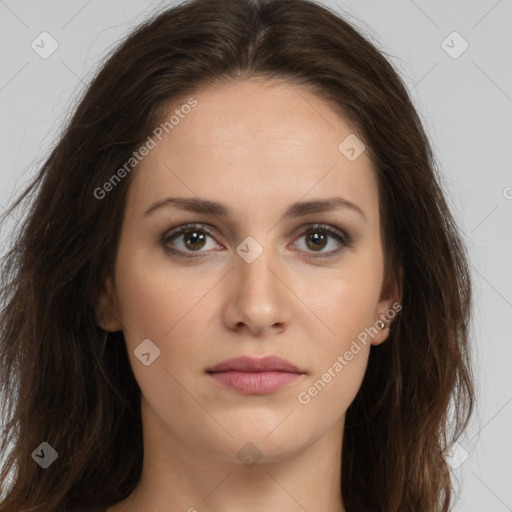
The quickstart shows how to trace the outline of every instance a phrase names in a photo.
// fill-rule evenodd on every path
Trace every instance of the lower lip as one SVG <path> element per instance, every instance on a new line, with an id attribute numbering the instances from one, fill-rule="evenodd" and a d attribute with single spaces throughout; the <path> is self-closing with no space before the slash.
<path id="1" fill-rule="evenodd" d="M 301 374 L 279 371 L 249 372 L 240 371 L 224 371 L 210 374 L 216 381 L 225 386 L 239 392 L 247 394 L 264 394 L 276 391 L 287 385 L 292 383 L 302 376 Z"/>

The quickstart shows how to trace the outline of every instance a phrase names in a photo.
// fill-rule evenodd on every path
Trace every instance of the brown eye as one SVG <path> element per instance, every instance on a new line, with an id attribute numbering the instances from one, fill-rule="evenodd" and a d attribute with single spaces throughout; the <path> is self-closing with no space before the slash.
<path id="1" fill-rule="evenodd" d="M 305 239 L 305 247 L 304 251 L 307 258 L 327 258 L 339 254 L 343 247 L 350 247 L 352 242 L 348 235 L 336 228 L 321 224 L 316 224 L 305 231 L 298 239 Z M 331 250 L 323 250 L 334 241 L 334 248 Z M 315 255 L 308 256 L 307 253 L 318 253 Z"/>
<path id="2" fill-rule="evenodd" d="M 186 247 L 192 250 L 197 250 L 202 248 L 205 244 L 205 235 L 201 231 L 197 230 L 190 230 L 192 231 L 187 231 L 182 234 L 184 242 Z"/>
<path id="3" fill-rule="evenodd" d="M 213 238 L 208 229 L 201 225 L 188 224 L 172 229 L 163 235 L 161 239 L 161 243 L 165 250 L 170 253 L 179 257 L 199 257 L 203 252 L 207 252 L 208 239 Z M 217 244 L 212 244 L 214 248 Z M 190 253 L 198 253 L 198 255 Z"/>
<path id="4" fill-rule="evenodd" d="M 165 251 L 177 257 L 188 258 L 194 258 L 201 257 L 202 253 L 208 253 L 210 249 L 220 248 L 213 242 L 212 247 L 208 248 L 208 238 L 214 239 L 208 228 L 200 224 L 187 224 L 172 229 L 164 234 L 160 241 Z M 343 247 L 351 247 L 351 239 L 342 231 L 336 228 L 321 224 L 317 224 L 309 228 L 300 235 L 299 240 L 306 240 L 305 247 L 300 251 L 306 253 L 306 258 L 328 258 L 339 254 Z M 323 250 L 327 247 L 335 241 L 333 249 L 329 251 Z M 317 253 L 313 255 L 308 255 L 308 253 Z"/>
<path id="5" fill-rule="evenodd" d="M 317 231 L 307 235 L 307 243 L 308 247 L 315 251 L 317 250 L 321 250 L 327 245 L 327 241 L 328 237 L 325 233 L 320 233 Z"/>

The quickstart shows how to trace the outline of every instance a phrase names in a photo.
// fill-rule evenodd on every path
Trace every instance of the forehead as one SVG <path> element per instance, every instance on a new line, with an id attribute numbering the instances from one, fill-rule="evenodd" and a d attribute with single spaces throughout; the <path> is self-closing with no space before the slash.
<path id="1" fill-rule="evenodd" d="M 340 195 L 350 201 L 370 206 L 378 200 L 375 175 L 371 161 L 364 150 L 355 160 L 349 160 L 339 145 L 349 137 L 357 136 L 354 127 L 317 96 L 300 86 L 279 82 L 257 82 L 248 80 L 215 85 L 198 91 L 173 103 L 164 122 L 176 113 L 173 129 L 163 135 L 162 140 L 155 139 L 156 145 L 137 167 L 129 195 L 129 202 L 139 210 L 166 196 L 196 196 L 244 206 L 248 200 L 271 207 L 275 204 L 292 203 L 302 198 L 309 199 L 326 196 Z M 192 98 L 197 102 L 193 109 L 180 109 Z"/>

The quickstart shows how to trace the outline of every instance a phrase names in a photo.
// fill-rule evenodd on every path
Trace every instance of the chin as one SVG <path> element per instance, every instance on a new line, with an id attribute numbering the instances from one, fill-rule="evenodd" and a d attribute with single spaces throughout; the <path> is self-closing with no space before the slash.
<path id="1" fill-rule="evenodd" d="M 298 431 L 296 427 L 290 429 L 291 423 L 285 427 L 286 420 L 280 425 L 286 415 L 281 415 L 278 421 L 269 422 L 245 421 L 230 424 L 222 423 L 233 437 L 219 433 L 215 438 L 209 440 L 210 450 L 214 451 L 216 456 L 227 462 L 244 464 L 247 458 L 254 460 L 258 459 L 258 463 L 271 463 L 284 460 L 298 453 L 317 440 L 314 432 L 309 433 L 302 429 Z"/>

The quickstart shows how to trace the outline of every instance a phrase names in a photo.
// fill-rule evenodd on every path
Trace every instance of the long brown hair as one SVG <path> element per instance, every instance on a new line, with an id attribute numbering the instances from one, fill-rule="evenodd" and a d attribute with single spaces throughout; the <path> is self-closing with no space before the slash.
<path id="1" fill-rule="evenodd" d="M 111 179 L 161 122 L 171 102 L 215 81 L 244 79 L 285 80 L 295 87 L 307 87 L 355 125 L 377 170 L 387 281 L 400 286 L 403 306 L 385 343 L 371 348 L 367 372 L 358 394 L 347 411 L 342 454 L 342 493 L 347 512 L 447 512 L 453 502 L 453 488 L 445 452 L 466 428 L 473 410 L 474 394 L 468 330 L 471 310 L 471 285 L 465 248 L 442 192 L 435 157 L 403 81 L 381 52 L 338 14 L 309 0 L 197 0 L 173 6 L 138 27 L 113 53 L 88 86 L 62 136 L 36 176 L 3 216 L 3 222 L 23 204 L 31 201 L 26 217 L 19 223 L 2 263 L 0 376 L 5 418 L 0 479 L 5 491 L 0 506 L 4 512 L 67 510 L 74 506 L 109 506 L 126 497 L 135 488 L 142 470 L 142 431 L 139 388 L 130 366 L 122 332 L 107 333 L 96 324 L 95 301 L 107 276 L 112 273 L 123 217 L 126 194 L 136 168 L 113 186 L 106 197 L 99 199 L 96 190 Z M 58 452 L 57 462 L 42 470 L 31 454 L 45 441 Z"/>

